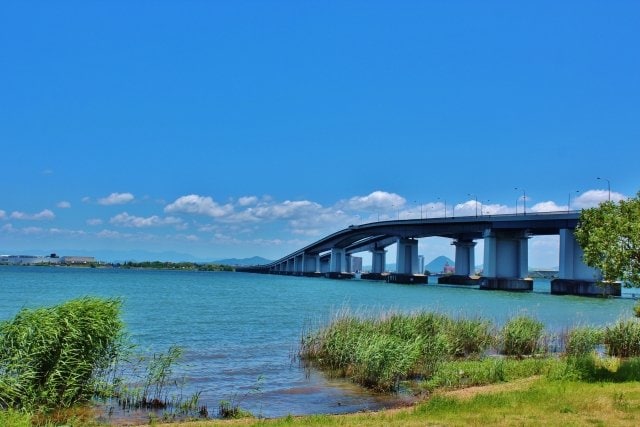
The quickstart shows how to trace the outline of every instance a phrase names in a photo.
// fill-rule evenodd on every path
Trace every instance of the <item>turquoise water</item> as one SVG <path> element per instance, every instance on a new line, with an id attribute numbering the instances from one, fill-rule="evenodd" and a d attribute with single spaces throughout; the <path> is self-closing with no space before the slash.
<path id="1" fill-rule="evenodd" d="M 511 293 L 432 285 L 407 286 L 357 280 L 347 281 L 257 274 L 139 270 L 30 267 L 0 267 L 0 319 L 9 319 L 21 308 L 55 304 L 72 298 L 89 295 L 123 298 L 123 317 L 132 338 L 142 351 L 148 353 L 163 351 L 175 344 L 184 348 L 183 365 L 178 373 L 187 377 L 186 391 L 201 390 L 201 401 L 214 409 L 221 400 L 234 400 L 256 415 L 272 417 L 290 414 L 335 413 L 377 408 L 394 404 L 394 398 L 373 395 L 343 381 L 328 380 L 317 372 L 308 372 L 292 360 L 303 330 L 326 321 L 339 310 L 348 309 L 353 312 L 372 313 L 388 311 L 434 310 L 455 315 L 482 316 L 500 324 L 513 315 L 525 313 L 544 321 L 548 328 L 557 331 L 577 325 L 601 325 L 631 316 L 633 299 L 605 299 L 548 295 L 549 285 L 546 281 L 535 282 L 534 293 Z"/>

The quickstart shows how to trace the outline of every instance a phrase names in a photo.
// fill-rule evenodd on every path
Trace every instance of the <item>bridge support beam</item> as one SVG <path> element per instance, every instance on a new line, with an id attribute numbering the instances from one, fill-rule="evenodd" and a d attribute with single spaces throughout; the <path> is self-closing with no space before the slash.
<path id="1" fill-rule="evenodd" d="M 298 255 L 293 258 L 294 262 L 294 266 L 293 273 L 295 275 L 302 275 L 302 274 L 304 270 L 304 261 L 303 254 L 299 254 L 301 255 Z"/>
<path id="2" fill-rule="evenodd" d="M 533 280 L 528 277 L 528 235 L 526 231 L 517 233 L 499 232 L 489 229 L 484 232 L 484 266 L 483 277 L 480 282 L 480 289 L 522 291 L 531 291 L 533 287 Z"/>
<path id="3" fill-rule="evenodd" d="M 352 258 L 351 254 L 345 254 L 345 266 L 344 271 L 348 273 L 351 273 L 353 269 L 352 268 Z"/>
<path id="4" fill-rule="evenodd" d="M 456 247 L 455 256 L 455 274 L 443 276 L 438 278 L 438 284 L 475 285 L 480 281 L 469 277 L 475 273 L 475 250 L 476 242 L 468 239 L 459 239 L 451 243 Z"/>
<path id="5" fill-rule="evenodd" d="M 370 251 L 372 256 L 372 268 L 371 272 L 367 273 L 363 273 L 361 276 L 362 279 L 371 280 L 386 280 L 387 275 L 382 273 L 386 272 L 385 271 L 386 265 L 386 250 L 382 249 L 375 249 Z"/>
<path id="6" fill-rule="evenodd" d="M 324 256 L 320 257 L 320 272 L 325 274 L 330 272 L 331 261 L 331 257 L 329 256 Z"/>
<path id="7" fill-rule="evenodd" d="M 303 256 L 303 276 L 309 276 L 314 277 L 320 275 L 320 258 L 318 254 L 308 254 L 304 253 Z"/>
<path id="8" fill-rule="evenodd" d="M 397 242 L 396 272 L 402 274 L 415 274 L 419 273 L 418 244 L 418 240 L 407 238 L 400 238 Z"/>
<path id="9" fill-rule="evenodd" d="M 399 238 L 397 242 L 396 273 L 388 274 L 387 281 L 391 283 L 413 284 L 422 283 L 426 283 L 427 277 L 419 271 L 418 240 L 409 238 Z"/>
<path id="10" fill-rule="evenodd" d="M 560 249 L 559 253 L 560 257 L 558 278 L 551 281 L 551 294 L 565 294 L 591 296 L 621 296 L 621 287 L 620 283 L 614 283 L 603 285 L 597 284 L 602 280 L 602 275 L 600 271 L 586 265 L 583 261 L 583 250 L 575 239 L 572 229 L 561 229 L 559 233 L 560 237 Z"/>
<path id="11" fill-rule="evenodd" d="M 380 274 L 384 272 L 386 267 L 386 250 L 382 249 L 376 249 L 371 251 L 372 257 L 372 273 Z"/>
<path id="12" fill-rule="evenodd" d="M 350 262 L 350 256 L 348 256 L 343 248 L 335 248 L 335 247 L 331 249 L 330 264 L 329 272 L 325 275 L 329 278 L 338 279 L 352 278 L 355 276 L 348 271 Z"/>

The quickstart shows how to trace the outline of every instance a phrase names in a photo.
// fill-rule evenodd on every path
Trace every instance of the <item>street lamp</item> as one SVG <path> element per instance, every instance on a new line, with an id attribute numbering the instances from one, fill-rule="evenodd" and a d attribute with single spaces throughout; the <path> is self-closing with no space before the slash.
<path id="1" fill-rule="evenodd" d="M 447 206 L 446 199 L 443 199 L 444 205 L 444 217 L 446 220 L 447 216 Z M 437 200 L 440 200 L 440 197 L 438 197 Z"/>
<path id="2" fill-rule="evenodd" d="M 486 212 L 487 215 L 490 215 L 489 209 L 488 209 L 485 211 L 485 206 L 484 203 L 481 203 L 481 214 L 484 215 L 486 214 L 484 213 Z M 490 201 L 490 199 L 487 199 L 486 201 L 487 205 Z"/>
<path id="3" fill-rule="evenodd" d="M 398 205 L 397 208 L 397 220 L 400 220 L 400 209 Z M 393 203 L 392 205 L 392 209 L 393 211 L 396 207 Z"/>
<path id="4" fill-rule="evenodd" d="M 597 177 L 597 180 L 603 180 L 607 181 L 608 193 L 608 200 L 610 203 L 611 199 L 611 193 L 610 184 L 610 180 L 606 178 Z"/>
<path id="5" fill-rule="evenodd" d="M 567 212 L 570 212 L 571 202 L 571 192 L 569 192 L 568 195 L 568 203 Z M 579 190 L 575 190 L 576 194 L 577 193 L 581 192 Z"/>
<path id="6" fill-rule="evenodd" d="M 526 215 L 526 193 L 525 189 L 520 189 L 523 193 L 523 214 Z M 519 188 L 517 187 L 515 187 L 515 190 L 519 190 Z M 516 204 L 516 208 L 517 210 L 517 206 Z"/>
<path id="7" fill-rule="evenodd" d="M 422 219 L 423 213 L 423 206 L 424 205 L 420 204 L 420 219 Z M 414 200 L 414 204 L 418 205 L 418 202 Z"/>
<path id="8" fill-rule="evenodd" d="M 477 219 L 478 213 L 478 204 L 477 195 L 473 195 L 469 193 L 468 196 L 473 197 L 474 197 L 475 201 L 475 215 Z"/>

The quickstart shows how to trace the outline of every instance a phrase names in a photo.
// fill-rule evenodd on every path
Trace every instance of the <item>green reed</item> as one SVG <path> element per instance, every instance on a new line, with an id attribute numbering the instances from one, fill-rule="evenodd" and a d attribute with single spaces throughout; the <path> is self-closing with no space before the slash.
<path id="1" fill-rule="evenodd" d="M 121 300 L 115 299 L 105 299 L 85 297 L 47 308 L 23 309 L 12 320 L 0 322 L 0 408 L 11 408 L 41 411 L 48 411 L 54 408 L 70 407 L 78 403 L 89 401 L 94 395 L 104 388 L 104 382 L 113 369 L 124 343 L 123 324 L 120 319 Z"/>
<path id="2" fill-rule="evenodd" d="M 604 331 L 604 342 L 607 347 L 609 355 L 621 357 L 636 357 L 640 356 L 640 320 L 634 319 L 620 320 L 614 325 L 606 327 Z"/>
<path id="3" fill-rule="evenodd" d="M 588 355 L 595 351 L 598 346 L 603 343 L 604 336 L 602 329 L 594 327 L 576 327 L 568 332 L 566 336 L 565 353 L 568 356 L 583 356 Z"/>
<path id="4" fill-rule="evenodd" d="M 517 316 L 507 321 L 500 333 L 499 340 L 501 353 L 510 356 L 520 357 L 537 354 L 544 352 L 545 348 L 542 342 L 544 335 L 544 326 L 541 322 L 526 316 Z"/>
<path id="5" fill-rule="evenodd" d="M 326 327 L 304 337 L 301 344 L 300 355 L 304 360 L 312 362 L 341 376 L 350 378 L 355 382 L 365 386 L 382 391 L 397 390 L 403 380 L 430 377 L 444 361 L 462 357 L 475 357 L 484 353 L 493 341 L 491 333 L 492 326 L 490 322 L 476 319 L 454 319 L 441 314 L 424 312 L 410 315 L 393 313 L 374 319 L 342 314 Z"/>

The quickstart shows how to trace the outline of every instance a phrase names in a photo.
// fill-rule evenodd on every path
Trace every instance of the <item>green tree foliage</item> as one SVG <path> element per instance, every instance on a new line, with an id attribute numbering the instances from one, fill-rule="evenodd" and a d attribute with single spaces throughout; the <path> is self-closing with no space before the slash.
<path id="1" fill-rule="evenodd" d="M 604 281 L 611 282 L 618 280 L 624 281 L 626 285 L 640 287 L 640 191 L 636 197 L 616 203 L 612 202 L 605 202 L 594 208 L 583 210 L 575 234 L 576 239 L 584 251 L 584 262 L 588 265 L 602 271 Z"/>

